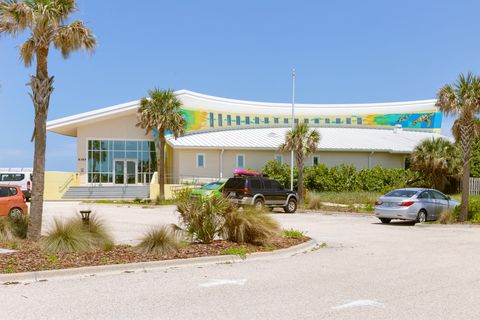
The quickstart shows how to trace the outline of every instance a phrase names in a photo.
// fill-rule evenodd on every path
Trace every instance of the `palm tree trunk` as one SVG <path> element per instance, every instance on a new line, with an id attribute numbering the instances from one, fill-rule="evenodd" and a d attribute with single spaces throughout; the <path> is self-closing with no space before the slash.
<path id="1" fill-rule="evenodd" d="M 158 134 L 159 136 L 158 140 L 159 146 L 158 145 L 159 154 L 157 158 L 157 170 L 159 189 L 159 200 L 164 200 L 165 198 L 165 172 L 164 168 L 165 162 L 164 164 L 165 152 L 165 141 L 164 130 L 159 130 Z"/>
<path id="2" fill-rule="evenodd" d="M 53 77 L 49 78 L 47 65 L 48 49 L 42 49 L 37 52 L 37 76 L 31 76 L 30 85 L 32 89 L 31 97 L 35 108 L 34 133 L 32 139 L 34 139 L 34 161 L 30 215 L 27 236 L 29 240 L 38 241 L 41 235 L 43 207 L 45 168 L 46 138 L 46 124 L 50 97 L 53 90 Z"/>
<path id="3" fill-rule="evenodd" d="M 462 183 L 462 187 L 461 208 L 460 206 L 461 212 L 460 211 L 459 221 L 462 222 L 468 220 L 469 198 L 469 194 L 470 166 L 470 161 L 469 161 L 464 164 L 463 170 Z"/>
<path id="4" fill-rule="evenodd" d="M 302 159 L 297 159 L 298 175 L 297 186 L 297 190 L 299 201 L 299 205 L 303 205 L 304 201 L 304 195 L 303 197 L 304 192 L 303 183 L 303 176 L 304 160 Z"/>

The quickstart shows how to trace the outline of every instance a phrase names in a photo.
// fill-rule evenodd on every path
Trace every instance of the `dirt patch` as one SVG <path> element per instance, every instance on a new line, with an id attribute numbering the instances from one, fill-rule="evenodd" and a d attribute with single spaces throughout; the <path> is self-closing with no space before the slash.
<path id="1" fill-rule="evenodd" d="M 47 270 L 73 268 L 91 266 L 132 263 L 139 262 L 157 261 L 221 255 L 221 252 L 229 248 L 236 247 L 240 247 L 247 248 L 249 252 L 253 252 L 270 251 L 289 247 L 300 244 L 309 240 L 311 238 L 305 237 L 299 239 L 279 237 L 272 239 L 269 245 L 263 246 L 258 246 L 250 244 L 239 244 L 227 241 L 215 241 L 209 244 L 189 244 L 169 254 L 163 255 L 148 255 L 139 253 L 134 247 L 128 246 L 115 246 L 112 250 L 108 251 L 99 250 L 82 253 L 73 253 L 51 254 L 45 252 L 41 250 L 38 244 L 26 241 L 15 243 L 0 243 L 0 247 L 8 249 L 14 249 L 18 251 L 11 253 L 5 253 L 0 255 L 0 273 L 14 273 Z"/>

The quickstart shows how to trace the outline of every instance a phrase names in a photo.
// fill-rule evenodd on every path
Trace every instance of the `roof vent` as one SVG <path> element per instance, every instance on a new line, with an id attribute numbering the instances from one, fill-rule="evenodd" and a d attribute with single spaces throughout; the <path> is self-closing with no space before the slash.
<path id="1" fill-rule="evenodd" d="M 277 133 L 271 132 L 267 134 L 268 137 L 275 138 L 279 137 L 279 135 Z"/>
<path id="2" fill-rule="evenodd" d="M 400 124 L 396 124 L 394 127 L 393 131 L 395 134 L 400 133 L 403 131 L 402 125 Z"/>

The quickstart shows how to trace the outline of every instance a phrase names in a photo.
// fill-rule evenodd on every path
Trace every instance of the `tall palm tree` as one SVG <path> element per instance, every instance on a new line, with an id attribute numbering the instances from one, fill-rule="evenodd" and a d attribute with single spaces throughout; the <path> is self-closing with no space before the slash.
<path id="1" fill-rule="evenodd" d="M 182 105 L 181 101 L 177 98 L 173 90 L 167 90 L 153 89 L 148 92 L 149 96 L 142 99 L 137 113 L 138 121 L 137 126 L 146 129 L 146 135 L 151 131 L 158 130 L 158 139 L 156 139 L 157 149 L 157 168 L 159 188 L 160 191 L 159 196 L 160 200 L 164 200 L 165 191 L 164 187 L 165 183 L 165 147 L 166 143 L 165 134 L 169 132 L 176 138 L 185 134 L 186 130 L 186 121 L 181 112 Z"/>
<path id="2" fill-rule="evenodd" d="M 428 186 L 429 187 L 438 189 L 443 191 L 445 187 L 449 182 L 458 178 L 461 174 L 462 167 L 460 151 L 455 144 L 444 138 L 431 138 L 423 141 L 416 146 L 411 156 L 411 169 L 421 174 Z"/>
<path id="3" fill-rule="evenodd" d="M 476 114 L 480 112 L 480 78 L 469 72 L 466 76 L 461 74 L 453 85 L 446 85 L 439 90 L 436 104 L 442 112 L 448 115 L 458 116 L 458 123 L 456 128 L 458 141 L 463 153 L 462 197 L 461 210 L 459 221 L 465 221 L 468 216 L 469 184 L 470 174 L 470 166 L 472 155 L 472 148 L 475 137 L 475 124 Z"/>
<path id="4" fill-rule="evenodd" d="M 293 129 L 288 131 L 286 135 L 285 142 L 280 146 L 279 151 L 284 152 L 293 150 L 298 170 L 298 185 L 297 190 L 299 198 L 299 204 L 303 204 L 303 172 L 305 161 L 308 157 L 316 152 L 318 147 L 318 144 L 321 138 L 319 132 L 314 129 L 309 129 L 308 124 L 302 123 L 296 125 Z"/>
<path id="5" fill-rule="evenodd" d="M 32 137 L 34 144 L 34 161 L 32 195 L 31 201 L 30 218 L 27 237 L 32 240 L 38 240 L 41 233 L 45 168 L 46 126 L 50 97 L 53 91 L 54 76 L 49 76 L 48 69 L 48 56 L 51 45 L 60 50 L 64 58 L 68 58 L 71 52 L 81 49 L 93 51 L 96 45 L 96 40 L 92 32 L 80 21 L 75 21 L 70 24 L 65 24 L 68 18 L 76 9 L 76 0 L 0 0 L 0 34 L 5 33 L 15 37 L 28 29 L 30 36 L 20 47 L 20 58 L 27 67 L 36 61 L 36 74 L 31 76 L 29 85 L 33 91 L 30 95 L 33 102 L 35 112 L 34 129 Z"/>

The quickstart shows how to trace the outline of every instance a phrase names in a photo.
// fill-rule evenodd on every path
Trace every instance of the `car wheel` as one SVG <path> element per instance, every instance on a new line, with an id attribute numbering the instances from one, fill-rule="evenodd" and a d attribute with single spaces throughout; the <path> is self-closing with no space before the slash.
<path id="1" fill-rule="evenodd" d="M 291 198 L 288 201 L 287 205 L 284 207 L 284 211 L 287 213 L 294 213 L 296 211 L 297 207 L 297 203 L 295 199 Z"/>
<path id="2" fill-rule="evenodd" d="M 389 218 L 379 218 L 381 222 L 381 223 L 386 224 L 390 223 L 391 221 L 391 219 Z"/>
<path id="3" fill-rule="evenodd" d="M 427 213 L 424 209 L 420 210 L 417 216 L 416 222 L 421 223 L 426 222 L 427 220 Z"/>
<path id="4" fill-rule="evenodd" d="M 258 210 L 263 210 L 264 206 L 264 202 L 261 198 L 257 198 L 254 202 L 254 207 Z"/>
<path id="5" fill-rule="evenodd" d="M 8 216 L 11 218 L 18 218 L 22 216 L 23 215 L 23 211 L 19 208 L 12 208 L 9 212 Z"/>

